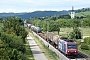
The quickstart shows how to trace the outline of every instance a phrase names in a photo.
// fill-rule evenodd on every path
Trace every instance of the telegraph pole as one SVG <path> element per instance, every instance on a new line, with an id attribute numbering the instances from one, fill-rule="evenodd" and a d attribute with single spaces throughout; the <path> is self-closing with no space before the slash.
<path id="1" fill-rule="evenodd" d="M 49 30 L 49 20 L 46 21 L 47 25 L 47 34 Z"/>
<path id="2" fill-rule="evenodd" d="M 60 29 L 60 25 L 58 23 L 58 34 L 59 36 Z"/>
<path id="3" fill-rule="evenodd" d="M 47 34 L 49 30 L 49 20 L 46 20 L 47 28 Z M 48 44 L 48 48 L 49 46 L 48 35 L 46 36 L 47 38 Z"/>
<path id="4" fill-rule="evenodd" d="M 38 26 L 38 21 L 37 23 L 37 28 Z M 37 33 L 38 35 L 38 31 L 37 29 Z"/>

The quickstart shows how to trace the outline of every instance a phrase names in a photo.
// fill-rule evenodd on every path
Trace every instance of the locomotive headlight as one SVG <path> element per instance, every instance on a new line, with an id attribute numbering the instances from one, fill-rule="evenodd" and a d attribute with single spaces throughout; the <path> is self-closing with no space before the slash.
<path id="1" fill-rule="evenodd" d="M 75 52 L 76 52 L 76 51 L 75 50 Z"/>
<path id="2" fill-rule="evenodd" d="M 69 52 L 69 51 L 68 50 L 68 52 Z"/>

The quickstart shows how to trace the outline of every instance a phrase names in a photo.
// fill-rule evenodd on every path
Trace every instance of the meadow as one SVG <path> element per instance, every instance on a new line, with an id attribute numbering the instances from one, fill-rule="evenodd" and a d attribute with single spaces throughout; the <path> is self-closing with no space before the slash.
<path id="1" fill-rule="evenodd" d="M 86 11 L 86 12 L 75 13 L 75 16 L 83 16 L 90 15 L 90 11 Z"/>
<path id="2" fill-rule="evenodd" d="M 59 35 L 67 37 L 69 34 L 69 33 L 73 31 L 73 28 L 69 28 L 68 27 L 64 28 L 60 28 L 60 32 Z M 90 27 L 85 27 L 87 28 L 80 27 L 80 29 L 83 37 L 84 36 L 90 36 Z M 58 32 L 56 31 L 53 32 L 56 34 L 58 34 Z"/>

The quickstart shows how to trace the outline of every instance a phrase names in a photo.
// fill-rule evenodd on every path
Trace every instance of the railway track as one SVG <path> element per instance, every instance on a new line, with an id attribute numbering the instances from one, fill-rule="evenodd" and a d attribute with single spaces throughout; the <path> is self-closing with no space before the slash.
<path id="1" fill-rule="evenodd" d="M 52 46 L 52 44 L 50 44 L 45 40 L 37 34 L 36 33 L 32 31 L 35 36 L 37 36 L 41 41 L 42 39 L 42 41 L 45 45 L 49 47 L 49 49 L 50 49 L 56 53 L 58 57 L 62 60 L 90 60 L 90 56 L 88 56 L 88 55 L 83 53 L 80 51 L 79 50 L 77 56 L 66 56 L 61 52 L 59 50 Z"/>
<path id="2" fill-rule="evenodd" d="M 80 51 L 78 51 L 78 54 L 76 58 L 81 58 L 85 60 L 90 60 L 90 56 Z"/>

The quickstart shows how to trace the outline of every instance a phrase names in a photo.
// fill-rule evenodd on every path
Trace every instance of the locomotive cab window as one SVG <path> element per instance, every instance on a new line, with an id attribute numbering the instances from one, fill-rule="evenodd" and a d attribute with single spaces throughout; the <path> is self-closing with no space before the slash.
<path id="1" fill-rule="evenodd" d="M 70 48 L 76 49 L 76 44 L 69 44 L 67 45 L 69 50 L 70 49 L 72 49 Z"/>

